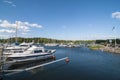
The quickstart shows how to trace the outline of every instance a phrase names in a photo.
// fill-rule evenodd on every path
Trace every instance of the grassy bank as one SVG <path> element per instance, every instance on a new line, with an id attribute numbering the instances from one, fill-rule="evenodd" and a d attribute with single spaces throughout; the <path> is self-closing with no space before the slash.
<path id="1" fill-rule="evenodd" d="M 98 50 L 104 47 L 102 46 L 99 45 L 95 46 L 89 46 L 90 49 L 94 50 Z"/>

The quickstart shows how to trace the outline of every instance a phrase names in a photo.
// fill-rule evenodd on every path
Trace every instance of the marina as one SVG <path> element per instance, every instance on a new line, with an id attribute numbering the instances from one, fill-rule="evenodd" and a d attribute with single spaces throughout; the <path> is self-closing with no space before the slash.
<path id="1" fill-rule="evenodd" d="M 52 61 L 46 63 L 42 65 L 37 66 L 38 64 L 36 63 L 35 69 L 32 69 L 35 67 L 28 68 L 28 65 L 24 65 L 24 68 L 20 68 L 16 69 L 19 71 L 12 71 L 15 73 L 10 73 L 6 75 L 3 76 L 4 80 L 10 79 L 13 80 L 27 80 L 27 79 L 31 80 L 35 79 L 36 80 L 49 80 L 47 79 L 57 80 L 55 79 L 59 80 L 64 79 L 62 80 L 69 79 L 73 80 L 75 79 L 90 80 L 88 79 L 97 80 L 107 80 L 105 79 L 114 80 L 119 80 L 120 78 L 119 74 L 118 74 L 120 71 L 119 66 L 120 68 L 120 56 L 119 54 L 115 54 L 107 52 L 103 52 L 98 50 L 96 51 L 90 49 L 86 47 L 78 48 L 70 48 L 64 47 L 66 48 L 60 47 L 45 47 L 48 48 L 55 49 L 57 50 L 55 54 L 56 58 L 56 60 L 52 62 Z M 68 56 L 70 60 L 70 61 L 67 65 L 65 61 L 65 60 Z M 26 68 L 27 71 L 23 70 Z M 58 61 L 60 62 L 55 62 Z M 74 72 L 75 74 L 72 73 Z M 23 76 L 24 74 L 24 78 Z M 60 77 L 61 76 L 63 77 Z"/>
<path id="2" fill-rule="evenodd" d="M 120 80 L 120 0 L 0 0 L 0 11 L 1 9 L 0 16 L 0 80 Z"/>

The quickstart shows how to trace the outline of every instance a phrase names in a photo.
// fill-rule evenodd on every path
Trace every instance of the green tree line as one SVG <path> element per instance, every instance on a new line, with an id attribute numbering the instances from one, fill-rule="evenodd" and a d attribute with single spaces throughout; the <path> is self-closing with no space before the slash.
<path id="1" fill-rule="evenodd" d="M 34 41 L 36 43 L 60 43 L 58 44 L 62 43 L 65 44 L 72 43 L 76 44 L 85 43 L 92 43 L 96 41 L 94 40 L 61 40 L 48 38 L 37 38 L 39 37 L 31 38 L 26 38 L 18 37 L 17 40 L 18 43 L 26 42 L 30 42 Z M 14 37 L 12 38 L 4 39 L 0 39 L 0 43 L 15 43 L 15 38 Z"/>
<path id="2" fill-rule="evenodd" d="M 109 39 L 105 40 L 96 40 L 95 43 L 98 44 L 104 44 L 102 45 L 110 44 L 114 45 L 115 43 L 115 39 Z M 116 43 L 119 44 L 120 44 L 120 39 L 116 39 Z"/>

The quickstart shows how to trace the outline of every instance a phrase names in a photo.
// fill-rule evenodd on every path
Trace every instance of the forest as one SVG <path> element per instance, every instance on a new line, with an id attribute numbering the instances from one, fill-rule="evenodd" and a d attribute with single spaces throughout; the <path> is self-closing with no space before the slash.
<path id="1" fill-rule="evenodd" d="M 34 41 L 34 43 L 45 43 L 43 44 L 48 43 L 60 43 L 58 44 L 62 43 L 64 44 L 71 43 L 77 44 L 84 43 L 89 43 L 87 44 L 95 42 L 95 40 L 61 40 L 48 38 L 41 38 L 37 37 L 33 38 L 26 38 L 18 37 L 17 40 L 18 43 L 26 42 L 30 42 Z M 0 39 L 0 43 L 15 43 L 16 42 L 16 38 L 14 37 L 12 38 L 4 39 Z"/>

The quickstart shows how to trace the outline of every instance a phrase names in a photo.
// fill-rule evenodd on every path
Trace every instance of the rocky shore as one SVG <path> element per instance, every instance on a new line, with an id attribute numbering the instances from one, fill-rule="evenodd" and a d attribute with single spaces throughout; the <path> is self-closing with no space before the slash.
<path id="1" fill-rule="evenodd" d="M 108 52 L 115 53 L 120 53 L 120 48 L 118 47 L 115 48 L 115 47 L 101 46 L 102 45 L 98 46 L 89 46 L 90 49 L 95 50 L 99 50 Z"/>
<path id="2" fill-rule="evenodd" d="M 120 48 L 108 47 L 103 47 L 105 48 L 100 48 L 100 50 L 113 53 L 120 53 Z"/>

